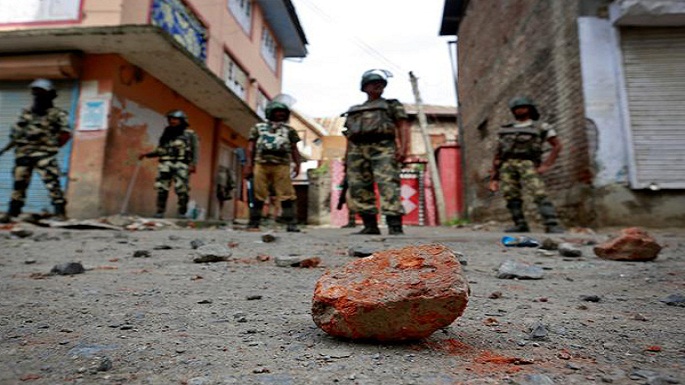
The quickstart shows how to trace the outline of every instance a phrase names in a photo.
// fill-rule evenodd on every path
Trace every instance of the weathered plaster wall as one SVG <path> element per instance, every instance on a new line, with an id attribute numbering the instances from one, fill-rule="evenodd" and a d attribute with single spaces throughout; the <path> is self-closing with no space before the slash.
<path id="1" fill-rule="evenodd" d="M 590 148 L 595 170 L 593 185 L 599 187 L 616 183 L 627 183 L 627 169 L 628 165 L 627 144 L 625 138 L 626 124 L 623 120 L 620 96 L 621 89 L 620 56 L 617 32 L 608 20 L 594 17 L 583 17 L 578 20 L 581 65 L 583 82 L 584 105 L 586 116 L 590 121 L 587 127 L 588 134 L 597 139 Z"/>
<path id="2" fill-rule="evenodd" d="M 103 182 L 103 165 L 105 161 L 107 138 L 107 130 L 87 131 L 81 131 L 79 116 L 76 115 L 69 172 L 69 182 L 67 191 L 68 211 L 69 216 L 77 218 L 84 218 L 97 217 L 103 213 L 101 190 L 101 186 Z M 111 102 L 113 83 L 103 79 L 98 80 L 97 74 L 93 71 L 94 67 L 88 65 L 84 70 L 80 86 L 79 105 L 81 101 L 95 97 L 102 98 L 107 104 Z M 78 108 L 76 114 L 80 113 Z"/>

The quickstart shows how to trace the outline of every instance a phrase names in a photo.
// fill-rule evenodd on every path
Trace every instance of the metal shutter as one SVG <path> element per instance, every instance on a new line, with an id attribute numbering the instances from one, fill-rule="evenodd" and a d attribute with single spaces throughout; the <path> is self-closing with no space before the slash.
<path id="1" fill-rule="evenodd" d="M 628 106 L 632 139 L 631 166 L 630 174 L 632 188 L 647 188 L 653 184 L 661 188 L 685 188 L 685 28 L 626 28 L 621 30 L 621 36 Z"/>
<path id="2" fill-rule="evenodd" d="M 30 82 L 3 82 L 0 88 L 0 147 L 4 147 L 8 143 L 11 127 L 16 121 L 22 108 L 26 108 L 32 104 L 32 98 L 28 86 Z M 34 170 L 27 196 L 27 201 L 22 212 L 37 212 L 48 211 L 52 212 L 51 201 L 39 175 Z M 13 187 L 14 153 L 11 149 L 0 158 L 0 211 L 5 212 L 10 199 Z M 73 129 L 73 122 L 76 96 L 75 85 L 73 81 L 54 82 L 58 92 L 58 96 L 54 104 L 70 113 L 70 125 Z M 71 141 L 63 147 L 58 155 L 58 160 L 62 173 L 61 184 L 65 189 L 67 180 L 69 155 L 71 151 Z"/>

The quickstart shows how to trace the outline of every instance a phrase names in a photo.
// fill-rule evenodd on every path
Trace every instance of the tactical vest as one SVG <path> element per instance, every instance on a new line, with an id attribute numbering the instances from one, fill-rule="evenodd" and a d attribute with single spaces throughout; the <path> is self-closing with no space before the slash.
<path id="1" fill-rule="evenodd" d="M 546 131 L 541 130 L 535 124 L 525 127 L 516 127 L 512 125 L 503 126 L 498 133 L 499 141 L 499 149 L 502 160 L 513 159 L 520 159 L 531 160 L 539 164 L 543 152 L 542 147 L 546 137 Z"/>
<path id="2" fill-rule="evenodd" d="M 347 129 L 346 134 L 347 138 L 353 142 L 373 142 L 386 139 L 394 139 L 395 135 L 396 127 L 395 123 L 392 118 L 392 112 L 389 100 L 381 98 L 369 102 L 351 107 L 343 116 L 347 117 L 344 125 Z"/>
<path id="3" fill-rule="evenodd" d="M 264 155 L 276 155 L 281 156 L 289 153 L 291 149 L 291 144 L 289 134 L 291 129 L 288 125 L 271 123 L 259 123 L 257 126 L 259 136 L 256 141 L 255 145 L 259 154 Z"/>
<path id="4" fill-rule="evenodd" d="M 45 115 L 41 116 L 33 114 L 30 110 L 24 110 L 19 119 L 13 128 L 12 137 L 19 149 L 32 149 L 50 152 L 55 152 L 59 151 L 59 135 L 61 131 L 65 129 L 66 119 L 64 111 L 54 107 L 47 110 Z"/>
<path id="5" fill-rule="evenodd" d="M 160 161 L 182 162 L 188 164 L 190 164 L 193 158 L 193 144 L 191 136 L 195 134 L 184 130 L 184 133 L 172 139 L 164 144 L 162 153 L 160 156 Z"/>

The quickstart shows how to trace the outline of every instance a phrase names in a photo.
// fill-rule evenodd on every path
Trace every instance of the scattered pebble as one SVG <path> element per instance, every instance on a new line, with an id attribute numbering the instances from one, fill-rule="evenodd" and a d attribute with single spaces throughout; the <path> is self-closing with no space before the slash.
<path id="1" fill-rule="evenodd" d="M 51 269 L 50 273 L 58 275 L 70 275 L 81 274 L 85 272 L 85 269 L 81 263 L 77 262 L 69 262 L 62 264 L 56 265 Z"/>
<path id="2" fill-rule="evenodd" d="M 582 252 L 581 250 L 570 243 L 561 243 L 558 247 L 558 251 L 561 256 L 566 257 L 574 257 L 572 258 L 580 257 L 582 256 Z"/>
<path id="3" fill-rule="evenodd" d="M 151 255 L 150 251 L 146 250 L 136 250 L 133 255 L 133 258 L 147 258 L 151 257 Z"/>
<path id="4" fill-rule="evenodd" d="M 277 238 L 273 235 L 269 233 L 265 234 L 264 233 L 261 237 L 262 242 L 266 243 L 270 243 L 275 241 L 276 239 Z"/>
<path id="5" fill-rule="evenodd" d="M 672 294 L 661 300 L 660 301 L 670 306 L 672 306 L 685 307 L 685 296 L 681 294 L 677 293 L 678 294 Z"/>

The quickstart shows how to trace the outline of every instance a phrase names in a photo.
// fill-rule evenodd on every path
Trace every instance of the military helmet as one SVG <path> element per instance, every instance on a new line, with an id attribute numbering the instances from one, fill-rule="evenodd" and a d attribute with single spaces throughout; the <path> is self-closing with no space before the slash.
<path id="1" fill-rule="evenodd" d="M 386 70 L 380 69 L 373 69 L 367 71 L 362 75 L 360 87 L 362 91 L 367 84 L 375 81 L 379 81 L 383 82 L 384 86 L 388 83 L 387 79 L 393 76 L 391 72 Z"/>
<path id="2" fill-rule="evenodd" d="M 513 113 L 513 110 L 519 107 L 526 106 L 530 108 L 530 114 L 532 120 L 538 120 L 540 116 L 535 103 L 532 99 L 526 96 L 519 96 L 515 97 L 509 101 L 509 108 Z"/>
<path id="3" fill-rule="evenodd" d="M 267 105 L 265 110 L 265 114 L 267 119 L 271 121 L 273 113 L 274 112 L 278 110 L 283 110 L 287 112 L 289 118 L 290 113 L 290 109 L 287 104 L 284 103 L 279 101 L 270 101 Z"/>
<path id="4" fill-rule="evenodd" d="M 166 115 L 167 119 L 171 118 L 175 118 L 187 121 L 187 116 L 183 110 L 177 109 L 178 110 L 173 110 L 168 112 Z"/>
<path id="5" fill-rule="evenodd" d="M 38 78 L 39 79 L 35 79 L 30 85 L 29 88 L 37 88 L 42 89 L 46 91 L 55 91 L 53 83 L 49 80 L 48 79 Z"/>

